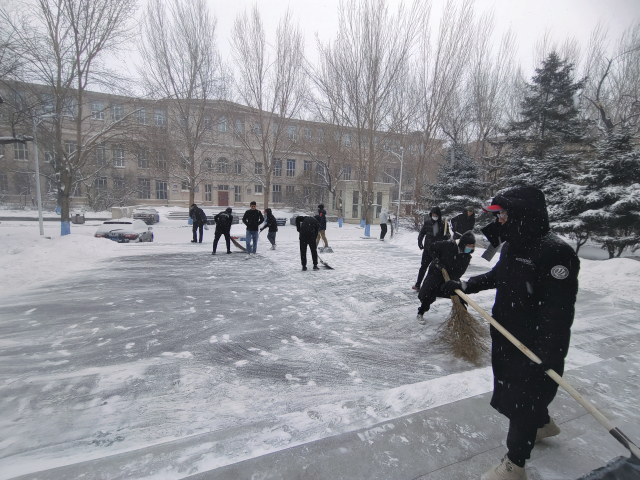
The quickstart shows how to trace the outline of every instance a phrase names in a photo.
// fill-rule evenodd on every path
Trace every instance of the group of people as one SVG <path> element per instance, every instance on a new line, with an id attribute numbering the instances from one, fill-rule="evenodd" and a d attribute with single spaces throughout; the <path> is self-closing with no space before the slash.
<path id="1" fill-rule="evenodd" d="M 313 269 L 318 270 L 318 261 L 317 248 L 321 239 L 324 243 L 324 248 L 329 248 L 329 244 L 326 236 L 327 214 L 323 204 L 318 204 L 318 213 L 314 216 L 296 216 L 296 228 L 299 233 L 300 253 L 303 272 L 307 270 L 307 247 L 311 250 Z M 271 245 L 272 250 L 276 250 L 276 236 L 278 229 L 277 221 L 270 208 L 265 209 L 266 219 L 257 207 L 256 201 L 251 201 L 250 209 L 245 211 L 242 220 L 246 228 L 246 247 L 247 259 L 256 254 L 259 235 L 263 230 L 268 229 L 267 238 Z M 231 241 L 230 231 L 233 222 L 232 207 L 227 207 L 225 211 L 218 213 L 213 217 L 216 227 L 212 255 L 216 254 L 219 239 L 224 235 L 227 249 L 227 255 L 231 253 L 230 245 Z M 191 204 L 189 215 L 192 221 L 193 243 L 202 243 L 203 229 L 207 224 L 207 217 L 204 211 L 195 204 Z"/>
<path id="2" fill-rule="evenodd" d="M 578 288 L 579 259 L 572 247 L 551 232 L 544 194 L 535 187 L 518 187 L 501 192 L 483 210 L 494 215 L 494 221 L 480 230 L 494 247 L 502 246 L 500 259 L 490 272 L 472 277 L 465 281 L 461 280 L 470 262 L 476 241 L 473 231 L 476 215 L 472 206 L 445 225 L 439 207 L 432 208 L 418 236 L 418 247 L 423 250 L 421 266 L 414 289 L 419 291 L 420 304 L 417 319 L 420 324 L 425 324 L 424 315 L 438 296 L 448 298 L 460 290 L 467 295 L 490 289 L 497 289 L 492 316 L 512 334 L 531 349 L 542 360 L 541 364 L 534 363 L 494 327 L 490 327 L 492 343 L 491 356 L 494 382 L 491 406 L 510 420 L 506 441 L 507 453 L 500 463 L 487 471 L 480 480 L 526 480 L 525 463 L 537 441 L 560 434 L 560 429 L 549 414 L 548 407 L 556 394 L 558 386 L 545 372 L 550 369 L 562 375 L 568 350 Z M 451 279 L 445 282 L 442 272 L 443 267 Z"/>

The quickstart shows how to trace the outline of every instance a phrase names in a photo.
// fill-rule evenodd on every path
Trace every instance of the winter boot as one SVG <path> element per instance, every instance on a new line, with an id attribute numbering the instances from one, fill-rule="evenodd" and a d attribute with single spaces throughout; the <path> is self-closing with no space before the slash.
<path id="1" fill-rule="evenodd" d="M 426 320 L 425 320 L 423 315 L 422 313 L 418 313 L 416 318 L 419 324 L 424 325 L 426 324 Z"/>
<path id="2" fill-rule="evenodd" d="M 552 418 L 549 423 L 548 423 L 543 427 L 538 429 L 535 442 L 537 442 L 545 438 L 555 436 L 562 432 Z"/>
<path id="3" fill-rule="evenodd" d="M 313 270 L 319 270 L 319 267 L 316 265 L 314 265 L 313 268 Z"/>
<path id="4" fill-rule="evenodd" d="M 275 250 L 276 248 L 275 244 L 274 246 L 273 244 L 271 247 L 271 250 Z"/>
<path id="5" fill-rule="evenodd" d="M 528 480 L 524 467 L 520 467 L 511 462 L 507 455 L 505 455 L 500 464 L 490 469 L 482 475 L 481 480 Z"/>
<path id="6" fill-rule="evenodd" d="M 229 254 L 233 253 L 230 251 L 225 252 L 228 254 Z"/>
<path id="7" fill-rule="evenodd" d="M 197 241 L 195 240 L 191 240 L 191 243 L 197 243 Z"/>
<path id="8" fill-rule="evenodd" d="M 307 271 L 307 267 L 305 266 L 303 266 L 302 269 L 302 271 Z"/>
<path id="9" fill-rule="evenodd" d="M 214 251 L 213 250 L 212 255 L 216 255 L 216 252 Z"/>
<path id="10" fill-rule="evenodd" d="M 412 289 L 416 291 L 419 291 L 420 289 L 419 285 L 415 284 L 416 285 L 412 286 Z"/>

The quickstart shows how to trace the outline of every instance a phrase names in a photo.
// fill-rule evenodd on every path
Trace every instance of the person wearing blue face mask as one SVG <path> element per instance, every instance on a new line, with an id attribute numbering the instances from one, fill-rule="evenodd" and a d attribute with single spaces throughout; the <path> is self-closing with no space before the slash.
<path id="1" fill-rule="evenodd" d="M 458 244 L 451 241 L 440 241 L 431 243 L 428 247 L 429 253 L 433 259 L 430 264 L 426 277 L 423 283 L 418 296 L 421 302 L 418 312 L 417 319 L 418 323 L 424 325 L 426 322 L 423 315 L 430 309 L 430 305 L 435 301 L 437 297 L 448 298 L 451 296 L 442 292 L 441 287 L 446 283 L 441 269 L 445 268 L 450 278 L 458 280 L 466 271 L 469 265 L 471 259 L 471 255 L 475 248 L 475 235 L 470 231 L 466 231 L 461 237 Z M 467 305 L 462 299 L 463 304 Z"/>

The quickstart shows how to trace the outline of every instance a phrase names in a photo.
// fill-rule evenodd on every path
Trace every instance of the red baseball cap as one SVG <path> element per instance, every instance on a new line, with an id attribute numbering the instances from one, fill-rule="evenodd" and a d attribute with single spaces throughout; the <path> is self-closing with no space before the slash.
<path id="1" fill-rule="evenodd" d="M 504 208 L 499 205 L 489 205 L 491 206 L 483 207 L 482 208 L 485 212 L 494 213 L 500 211 L 505 210 Z"/>

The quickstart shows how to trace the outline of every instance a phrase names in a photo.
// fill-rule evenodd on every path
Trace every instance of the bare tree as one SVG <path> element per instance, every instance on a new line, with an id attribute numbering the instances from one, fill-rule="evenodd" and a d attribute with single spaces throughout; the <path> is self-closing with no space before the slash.
<path id="1" fill-rule="evenodd" d="M 151 0 L 148 5 L 144 22 L 144 39 L 140 47 L 142 63 L 139 69 L 145 90 L 150 97 L 163 100 L 159 105 L 159 113 L 154 113 L 152 125 L 157 128 L 142 132 L 157 148 L 163 149 L 168 161 L 160 164 L 159 170 L 172 180 L 187 186 L 189 193 L 189 205 L 193 204 L 196 189 L 211 173 L 211 166 L 206 160 L 205 153 L 213 147 L 208 138 L 215 125 L 224 120 L 214 106 L 214 101 L 224 99 L 226 92 L 226 76 L 216 43 L 216 19 L 209 13 L 205 0 L 170 0 L 168 8 L 162 0 Z"/>
<path id="2" fill-rule="evenodd" d="M 238 121 L 247 128 L 247 132 L 239 131 L 237 137 L 241 141 L 246 174 L 251 179 L 262 185 L 264 190 L 264 209 L 269 206 L 273 176 L 282 166 L 282 162 L 289 152 L 296 151 L 297 128 L 292 121 L 298 117 L 307 97 L 304 69 L 304 43 L 302 34 L 297 26 L 293 25 L 290 12 L 285 13 L 276 30 L 275 42 L 272 47 L 268 42 L 257 5 L 255 5 L 250 14 L 243 13 L 236 18 L 231 35 L 231 43 L 235 64 L 239 71 L 236 86 L 241 101 L 249 107 Z"/>
<path id="3" fill-rule="evenodd" d="M 429 11 L 426 3 L 417 1 L 408 9 L 401 3 L 395 15 L 390 13 L 386 3 L 382 0 L 361 0 L 352 2 L 341 2 L 339 8 L 339 26 L 337 38 L 333 43 L 322 44 L 318 42 L 320 60 L 313 76 L 317 92 L 322 101 L 330 110 L 332 115 L 339 115 L 338 123 L 346 128 L 353 136 L 353 156 L 356 166 L 362 200 L 363 216 L 367 223 L 371 223 L 374 185 L 384 153 L 381 148 L 392 128 L 395 91 L 407 77 L 409 61 L 414 50 L 418 36 L 428 18 Z"/>
<path id="4" fill-rule="evenodd" d="M 41 113 L 46 113 L 53 117 L 49 129 L 43 123 L 37 137 L 49 144 L 53 151 L 50 164 L 54 171 L 57 184 L 63 234 L 68 232 L 70 199 L 86 169 L 93 164 L 93 154 L 95 147 L 111 135 L 119 134 L 125 118 L 112 122 L 90 123 L 91 112 L 87 112 L 87 92 L 92 87 L 113 88 L 123 80 L 122 76 L 105 66 L 106 57 L 121 48 L 133 35 L 132 20 L 137 0 L 38 0 L 13 14 L 1 9 L 0 14 L 15 40 L 15 51 L 23 60 L 20 79 L 27 83 L 12 84 L 20 104 L 16 107 L 25 111 L 28 120 L 23 127 L 27 129 L 37 124 L 34 117 Z"/>

